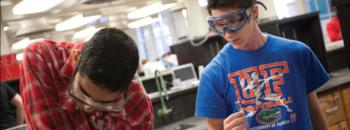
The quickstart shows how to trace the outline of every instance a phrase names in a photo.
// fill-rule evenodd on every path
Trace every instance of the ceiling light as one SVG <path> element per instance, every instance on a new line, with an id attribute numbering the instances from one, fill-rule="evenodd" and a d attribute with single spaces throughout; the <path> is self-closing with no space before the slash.
<path id="1" fill-rule="evenodd" d="M 89 27 L 85 29 L 77 32 L 75 34 L 74 32 L 73 39 L 84 39 L 89 40 L 95 33 L 101 29 L 103 28 L 101 28 Z"/>
<path id="2" fill-rule="evenodd" d="M 15 5 L 15 6 L 12 11 L 15 15 L 19 15 L 32 14 L 37 13 L 44 12 L 62 3 L 65 0 L 22 0 L 22 1 Z"/>
<path id="3" fill-rule="evenodd" d="M 26 48 L 27 46 L 34 42 L 40 40 L 44 40 L 42 38 L 30 40 L 29 38 L 24 38 L 26 39 L 23 39 L 17 42 L 12 45 L 12 50 L 18 50 Z"/>
<path id="4" fill-rule="evenodd" d="M 70 18 L 60 23 L 56 24 L 55 29 L 57 31 L 63 31 L 75 29 L 87 24 L 88 24 L 101 18 L 103 16 L 99 15 L 91 16 L 87 17 L 83 17 L 83 15 L 79 14 L 81 15 L 77 15 Z"/>
<path id="5" fill-rule="evenodd" d="M 144 26 L 155 22 L 159 21 L 159 18 L 155 18 L 148 17 L 135 21 L 132 22 L 127 25 L 129 28 L 136 28 Z"/>
<path id="6" fill-rule="evenodd" d="M 6 26 L 3 28 L 3 31 L 7 31 L 9 28 L 10 27 Z"/>
<path id="7" fill-rule="evenodd" d="M 157 2 L 157 3 L 149 5 L 134 11 L 130 12 L 127 17 L 130 19 L 135 19 L 145 17 L 150 15 L 155 14 L 162 11 L 170 8 L 176 5 L 176 3 L 164 4 L 164 6 L 161 2 Z"/>
<path id="8" fill-rule="evenodd" d="M 17 50 L 22 49 L 26 47 L 30 44 L 30 39 L 28 38 L 24 38 L 26 39 L 23 39 L 17 42 L 12 45 L 12 50 Z"/>
<path id="9" fill-rule="evenodd" d="M 20 54 L 16 54 L 16 59 L 17 61 L 21 61 L 23 58 L 23 53 L 18 53 Z"/>
<path id="10" fill-rule="evenodd" d="M 198 4 L 202 7 L 203 7 L 207 6 L 208 2 L 207 0 L 198 0 Z"/>

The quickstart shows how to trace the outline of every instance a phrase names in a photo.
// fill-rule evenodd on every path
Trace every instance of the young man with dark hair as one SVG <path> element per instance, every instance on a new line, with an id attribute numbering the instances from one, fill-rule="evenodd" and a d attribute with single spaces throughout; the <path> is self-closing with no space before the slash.
<path id="1" fill-rule="evenodd" d="M 153 129 L 153 110 L 151 101 L 142 87 L 132 80 L 138 66 L 139 59 L 138 50 L 134 40 L 122 31 L 114 28 L 107 28 L 99 30 L 86 44 L 74 44 L 66 42 L 56 42 L 49 40 L 38 41 L 33 43 L 24 50 L 24 57 L 22 63 L 20 85 L 26 112 L 26 118 L 28 129 L 42 129 L 87 130 L 91 129 L 108 130 L 126 129 L 131 130 L 148 130 Z"/>
<path id="2" fill-rule="evenodd" d="M 259 4 L 263 4 L 255 0 L 208 0 L 208 10 L 210 15 L 208 19 L 208 23 L 213 30 L 220 34 L 229 42 L 206 67 L 201 76 L 196 105 L 196 116 L 207 118 L 208 126 L 210 130 L 217 130 L 221 129 L 230 130 L 259 129 L 292 130 L 327 130 L 327 124 L 320 108 L 315 90 L 329 80 L 328 75 L 311 49 L 301 42 L 282 38 L 268 34 L 262 33 L 258 26 L 257 21 Z"/>

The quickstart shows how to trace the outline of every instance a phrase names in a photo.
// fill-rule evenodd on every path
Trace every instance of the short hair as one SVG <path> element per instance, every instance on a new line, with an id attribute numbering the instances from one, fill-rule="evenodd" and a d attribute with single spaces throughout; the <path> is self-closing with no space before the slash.
<path id="1" fill-rule="evenodd" d="M 221 9 L 232 8 L 236 8 L 240 9 L 242 8 L 246 9 L 252 6 L 256 3 L 256 0 L 208 0 L 208 2 L 207 9 L 209 14 L 211 15 L 211 10 L 214 9 Z"/>
<path id="2" fill-rule="evenodd" d="M 109 90 L 113 92 L 126 90 L 129 87 L 132 80 L 138 67 L 139 59 L 138 49 L 136 44 L 133 39 L 120 29 L 112 28 L 104 28 L 95 33 L 93 37 L 85 44 L 81 52 L 78 68 L 78 72 L 84 76 L 88 76 L 96 85 L 101 85 Z"/>

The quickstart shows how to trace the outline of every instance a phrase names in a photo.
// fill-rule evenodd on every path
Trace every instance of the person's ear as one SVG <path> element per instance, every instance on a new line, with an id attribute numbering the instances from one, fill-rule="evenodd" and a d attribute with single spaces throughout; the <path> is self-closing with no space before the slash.
<path id="1" fill-rule="evenodd" d="M 256 4 L 252 6 L 251 13 L 252 17 L 256 19 L 258 18 L 259 10 L 259 6 Z"/>

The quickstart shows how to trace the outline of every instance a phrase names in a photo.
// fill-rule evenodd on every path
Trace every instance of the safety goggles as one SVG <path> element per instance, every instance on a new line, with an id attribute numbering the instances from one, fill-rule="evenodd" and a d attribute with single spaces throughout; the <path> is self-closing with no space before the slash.
<path id="1" fill-rule="evenodd" d="M 84 105 L 86 105 L 96 110 L 101 111 L 116 112 L 120 112 L 124 110 L 125 106 L 126 91 L 118 96 L 115 101 L 107 102 L 96 101 L 85 94 L 81 87 L 78 86 L 76 82 L 73 81 L 75 80 L 71 80 L 68 90 L 68 95 L 69 95 L 74 99 L 80 103 Z M 75 71 L 74 75 L 75 77 L 75 73 L 76 73 Z"/>
<path id="2" fill-rule="evenodd" d="M 250 14 L 250 8 L 246 8 L 248 9 L 241 9 L 240 11 L 229 14 L 223 16 L 215 17 L 209 16 L 207 20 L 210 27 L 215 31 L 221 35 L 223 35 L 225 30 L 232 32 L 230 33 L 235 33 L 239 31 L 249 20 Z"/>

